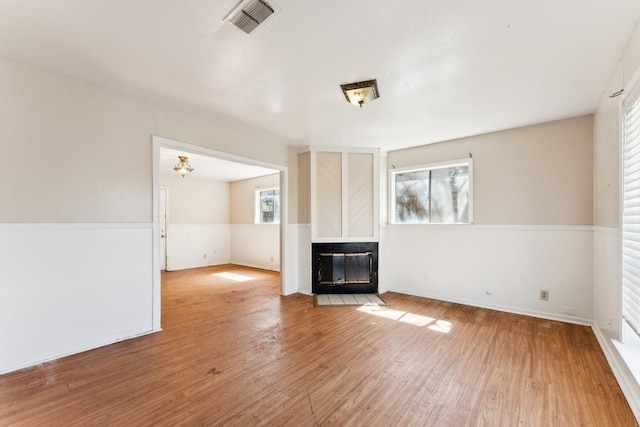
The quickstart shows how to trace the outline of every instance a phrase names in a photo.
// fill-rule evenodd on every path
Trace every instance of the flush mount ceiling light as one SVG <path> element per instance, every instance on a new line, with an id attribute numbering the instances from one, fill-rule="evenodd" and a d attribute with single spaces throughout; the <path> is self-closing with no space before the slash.
<path id="1" fill-rule="evenodd" d="M 180 161 L 175 167 L 174 165 L 174 170 L 178 172 L 183 177 L 188 173 L 192 172 L 194 169 L 188 162 L 188 157 L 184 156 L 178 156 L 178 157 Z"/>
<path id="2" fill-rule="evenodd" d="M 355 105 L 362 107 L 363 104 L 368 103 L 379 97 L 379 93 L 376 79 L 371 80 L 341 85 L 341 88 L 347 101 Z"/>

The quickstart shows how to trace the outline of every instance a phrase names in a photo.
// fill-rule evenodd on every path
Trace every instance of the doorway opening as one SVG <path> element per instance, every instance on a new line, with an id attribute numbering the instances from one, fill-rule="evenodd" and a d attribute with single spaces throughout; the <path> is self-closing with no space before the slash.
<path id="1" fill-rule="evenodd" d="M 268 233 L 267 238 L 263 235 L 251 237 L 249 242 L 251 250 L 236 250 L 240 258 L 250 255 L 258 249 L 270 252 L 257 255 L 261 261 L 256 263 L 243 259 L 237 264 L 247 266 L 280 271 L 280 293 L 284 295 L 291 293 L 286 290 L 285 256 L 286 250 L 287 176 L 287 166 L 277 165 L 155 136 L 153 140 L 153 206 L 154 241 L 153 292 L 153 328 L 160 331 L 161 291 L 161 271 L 182 269 L 234 263 L 231 252 L 231 235 L 246 234 L 235 238 L 233 247 L 238 247 L 251 231 L 254 214 L 254 206 L 233 206 L 236 212 L 245 212 L 250 219 L 231 220 L 230 205 L 231 188 L 237 183 L 237 187 L 250 186 L 251 200 L 255 191 L 254 184 L 265 181 L 280 188 L 280 223 L 259 226 L 260 233 Z M 189 161 L 194 170 L 183 178 L 172 170 L 179 156 L 189 156 Z M 233 191 L 246 191 L 242 188 Z"/>

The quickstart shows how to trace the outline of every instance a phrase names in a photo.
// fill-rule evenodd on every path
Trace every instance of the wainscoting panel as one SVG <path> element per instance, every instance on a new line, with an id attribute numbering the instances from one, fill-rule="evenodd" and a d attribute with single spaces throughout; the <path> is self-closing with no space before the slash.
<path id="1" fill-rule="evenodd" d="M 167 228 L 167 270 L 175 270 L 225 264 L 230 262 L 230 236 L 231 232 L 229 224 L 170 224 Z"/>
<path id="2" fill-rule="evenodd" d="M 82 351 L 152 332 L 152 224 L 1 224 L 0 230 L 0 374 Z"/>
<path id="3" fill-rule="evenodd" d="M 384 238 L 384 265 L 386 289 L 394 291 L 483 307 L 589 325 L 593 319 L 592 230 L 591 226 L 483 226 L 479 225 L 437 226 L 387 226 Z M 539 297 L 540 290 L 549 290 L 549 301 L 542 301 Z"/>
<path id="4" fill-rule="evenodd" d="M 298 224 L 298 292 L 309 295 L 312 293 L 311 278 L 311 266 L 312 262 L 311 257 L 311 224 Z"/>
<path id="5" fill-rule="evenodd" d="M 299 239 L 298 234 L 298 224 L 287 224 L 285 236 L 286 240 L 285 245 L 286 254 L 281 253 L 281 275 L 282 289 L 281 291 L 284 296 L 292 295 L 298 292 L 299 284 L 298 278 L 299 272 L 299 264 L 297 255 L 298 253 L 298 243 Z"/>
<path id="6" fill-rule="evenodd" d="M 280 271 L 280 224 L 231 224 L 231 263 L 245 266 L 265 269 L 269 270 Z"/>
<path id="7" fill-rule="evenodd" d="M 621 332 L 621 270 L 621 233 L 618 228 L 602 227 L 594 227 L 593 238 L 593 272 L 594 294 L 594 321 L 602 333 L 610 339 L 619 339 Z"/>

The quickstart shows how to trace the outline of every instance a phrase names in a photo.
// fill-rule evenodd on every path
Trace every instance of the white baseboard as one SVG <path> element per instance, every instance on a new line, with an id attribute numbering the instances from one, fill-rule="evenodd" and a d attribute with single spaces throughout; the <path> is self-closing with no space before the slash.
<path id="1" fill-rule="evenodd" d="M 443 301 L 461 304 L 476 307 L 511 313 L 557 321 L 587 326 L 592 326 L 592 320 L 566 315 L 561 315 L 554 313 L 550 313 L 525 309 L 514 307 L 486 304 L 475 301 L 440 295 L 425 293 L 417 293 L 413 291 L 404 290 L 399 288 L 392 288 L 387 291 L 433 299 Z"/>
<path id="2" fill-rule="evenodd" d="M 279 272 L 279 266 L 270 266 L 260 265 L 248 263 L 232 262 L 231 264 L 242 266 L 246 267 L 259 269 Z"/>
<path id="3" fill-rule="evenodd" d="M 177 268 L 169 268 L 165 271 L 169 272 L 176 271 L 191 269 L 200 268 L 210 267 L 222 265 L 230 264 L 230 262 L 223 262 L 219 263 L 214 263 L 202 265 L 188 266 L 190 265 L 184 266 L 180 266 Z"/>

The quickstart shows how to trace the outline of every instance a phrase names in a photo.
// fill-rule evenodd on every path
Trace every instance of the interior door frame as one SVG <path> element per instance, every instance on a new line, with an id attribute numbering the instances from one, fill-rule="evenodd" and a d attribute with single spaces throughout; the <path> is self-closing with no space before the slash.
<path id="1" fill-rule="evenodd" d="M 161 186 L 160 189 L 160 193 L 165 192 L 164 201 L 164 211 L 165 215 L 164 232 L 161 230 L 158 232 L 164 234 L 159 236 L 161 244 L 163 238 L 164 238 L 164 245 L 161 245 L 161 250 L 164 246 L 164 251 L 160 250 L 160 267 L 161 271 L 168 271 L 167 257 L 168 249 L 168 234 L 169 212 L 169 188 Z M 160 201 L 162 201 L 162 197 L 159 195 L 159 204 L 160 214 L 162 211 L 162 207 Z M 160 223 L 162 218 L 159 218 Z"/>
<path id="2" fill-rule="evenodd" d="M 161 302 L 160 237 L 160 181 L 159 177 L 160 161 L 160 148 L 166 148 L 175 149 L 234 162 L 263 167 L 280 171 L 281 203 L 280 234 L 280 295 L 288 295 L 297 291 L 297 286 L 293 284 L 294 273 L 289 281 L 288 264 L 292 263 L 294 269 L 297 258 L 293 245 L 287 243 L 288 205 L 289 198 L 288 189 L 288 169 L 286 165 L 279 165 L 186 143 L 159 136 L 152 135 L 152 184 L 153 188 L 152 195 L 153 238 L 152 282 L 152 320 L 153 330 L 157 331 L 161 330 Z"/>

